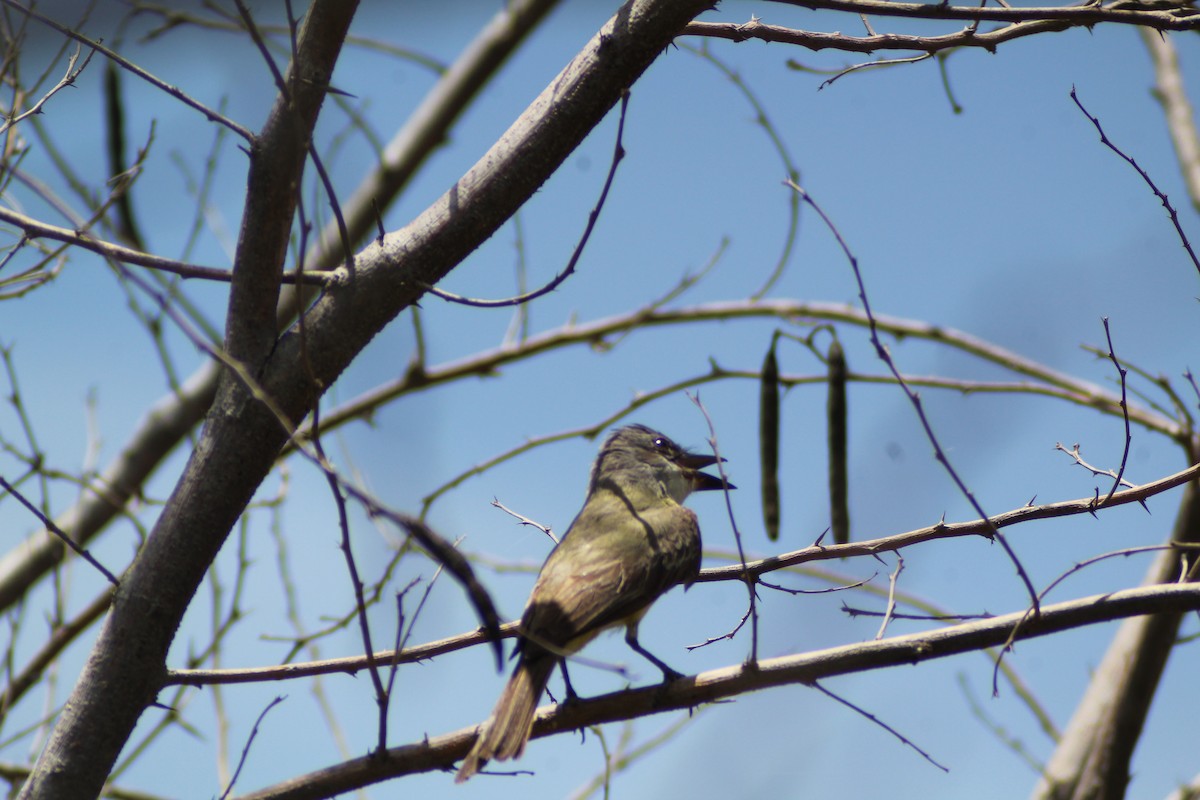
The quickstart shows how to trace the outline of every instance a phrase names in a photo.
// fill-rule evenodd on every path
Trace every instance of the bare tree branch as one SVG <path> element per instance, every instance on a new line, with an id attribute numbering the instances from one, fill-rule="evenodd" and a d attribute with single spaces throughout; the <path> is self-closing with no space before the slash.
<path id="1" fill-rule="evenodd" d="M 263 387 L 291 419 L 299 419 L 377 332 L 488 237 L 545 181 L 689 20 L 707 6 L 707 1 L 631 3 L 606 24 L 481 161 L 410 225 L 358 254 L 353 280 L 320 298 L 307 313 L 304 339 L 294 330 L 274 342 L 275 300 L 290 221 L 266 203 L 268 196 L 293 209 L 294 197 L 274 184 L 295 185 L 310 131 L 297 129 L 291 105 L 308 124 L 314 121 L 353 9 L 349 3 L 317 1 L 308 9 L 292 68 L 297 77 L 289 108 L 277 107 L 253 147 L 249 186 L 273 174 L 271 191 L 249 192 L 229 306 L 226 349 L 231 359 L 253 365 Z M 201 578 L 289 435 L 239 380 L 224 379 L 203 432 L 184 473 L 125 582 L 69 702 L 21 795 L 25 798 L 92 796 L 98 793 L 117 752 L 160 686 L 167 648 Z M 250 230 L 258 213 L 262 230 Z M 97 690 L 118 685 L 121 691 Z"/>
<path id="2" fill-rule="evenodd" d="M 12 210 L 0 207 L 0 220 L 20 228 L 28 239 L 49 239 L 73 245 L 119 262 L 141 266 L 180 276 L 185 278 L 228 282 L 232 280 L 232 272 L 223 269 L 192 264 L 139 251 L 117 244 L 100 240 L 80 231 L 75 231 L 41 222 Z M 286 283 L 300 282 L 317 286 L 327 285 L 333 278 L 329 273 L 308 272 L 301 274 L 293 272 L 283 274 L 280 280 Z"/>
<path id="3" fill-rule="evenodd" d="M 1017 508 L 984 520 L 962 523 L 943 523 L 893 535 L 841 545 L 816 545 L 746 563 L 739 553 L 736 564 L 702 569 L 696 582 L 736 581 L 750 583 L 748 579 L 811 562 L 900 551 L 905 548 L 949 538 L 987 534 L 990 530 L 1036 520 L 1094 513 L 1098 508 L 1096 498 L 1090 496 L 1074 500 Z M 179 669 L 169 671 L 164 684 L 204 685 L 297 679 L 322 674 L 353 673 L 371 666 L 395 663 L 417 663 L 487 641 L 486 632 L 481 629 L 412 647 L 399 652 L 391 650 L 376 652 L 370 657 L 362 656 L 328 659 L 318 662 L 284 664 L 275 666 L 225 669 Z M 1121 492 L 1102 505 L 1105 509 L 1144 500 L 1196 479 L 1200 472 L 1200 464 L 1157 481 Z M 517 624 L 514 620 L 499 627 L 502 638 L 515 637 Z M 894 586 L 889 592 L 889 603 L 895 592 Z"/>
<path id="4" fill-rule="evenodd" d="M 1093 671 L 1089 685 L 1032 795 L 1031 800 L 1116 800 L 1125 796 L 1130 774 L 1130 761 L 1171 650 L 1176 643 L 1184 612 L 1165 608 L 1158 613 L 1124 620 L 1100 664 Z M 1200 494 L 1194 481 L 1187 486 L 1170 540 L 1191 543 L 1200 542 Z M 1158 556 L 1146 574 L 1143 586 L 1180 580 L 1196 557 L 1169 549 Z"/>
<path id="5" fill-rule="evenodd" d="M 533 740 L 590 726 L 693 707 L 750 692 L 779 686 L 805 684 L 832 676 L 928 661 L 1005 643 L 1014 627 L 1021 624 L 1020 641 L 1086 625 L 1159 612 L 1178 614 L 1200 607 L 1200 584 L 1168 584 L 1125 590 L 1044 606 L 1040 617 L 1028 619 L 1025 611 L 914 634 L 836 647 L 799 655 L 783 656 L 704 672 L 669 683 L 626 690 L 541 709 L 533 727 Z M 474 726 L 451 733 L 427 738 L 421 742 L 389 749 L 386 758 L 365 757 L 337 764 L 243 796 L 239 800 L 318 800 L 385 780 L 416 773 L 450 769 L 471 747 L 479 727 Z"/>
<path id="6" fill-rule="evenodd" d="M 362 416 L 396 398 L 416 390 L 469 376 L 492 375 L 503 366 L 566 346 L 591 346 L 635 329 L 676 324 L 771 317 L 786 320 L 820 320 L 866 326 L 869 320 L 863 310 L 847 304 L 772 299 L 717 302 L 673 308 L 646 308 L 585 323 L 574 323 L 449 363 L 411 372 L 369 391 L 322 415 L 322 429 L 327 430 Z M 965 332 L 940 325 L 876 313 L 875 320 L 879 329 L 899 338 L 922 339 L 949 346 L 1069 393 L 1075 401 L 1121 417 L 1120 396 Z M 1129 411 L 1131 421 L 1174 438 L 1185 439 L 1187 434 L 1178 423 L 1133 405 Z M 850 379 L 864 379 L 857 374 Z"/>
<path id="7" fill-rule="evenodd" d="M 354 241 L 362 238 L 374 223 L 376 209 L 391 202 L 434 149 L 447 138 L 449 131 L 471 100 L 558 0 L 516 0 L 507 8 L 501 10 L 442 77 L 386 149 L 383 165 L 372 170 L 344 208 L 349 234 Z M 117 458 L 103 473 L 96 489 L 85 494 L 77 504 L 58 518 L 58 524 L 83 543 L 100 533 L 190 430 L 199 422 L 212 402 L 221 371 L 215 362 L 209 362 L 184 382 L 182 388 L 154 404 Z M 40 531 L 0 558 L 0 610 L 12 606 L 29 586 L 62 559 L 63 547 Z M 330 227 L 304 267 L 304 275 L 336 266 L 342 249 L 335 230 Z M 307 294 L 284 290 L 278 313 L 279 325 L 290 323 Z"/>
<path id="8" fill-rule="evenodd" d="M 829 10 L 877 16 L 934 20 L 939 19 L 950 20 L 1014 22 L 1036 20 L 1059 20 L 1082 26 L 1098 24 L 1104 22 L 1128 24 L 1164 30 L 1190 30 L 1200 25 L 1200 14 L 1188 0 L 1166 3 L 1164 7 L 1120 0 L 1106 4 L 1084 2 L 1071 6 L 1011 7 L 1006 4 L 995 6 L 908 3 L 885 0 L 774 0 L 782 4 L 798 6 L 815 10 Z"/>
<path id="9" fill-rule="evenodd" d="M 1156 79 L 1155 96 L 1163 107 L 1167 125 L 1186 186 L 1194 209 L 1200 211 L 1200 136 L 1197 132 L 1194 112 L 1186 93 L 1175 47 L 1171 39 L 1150 29 L 1140 27 L 1139 32 L 1153 60 Z"/>
<path id="10" fill-rule="evenodd" d="M 20 794 L 25 798 L 95 797 L 99 793 L 116 758 L 144 709 L 156 698 L 165 666 L 165 655 L 182 616 L 206 570 L 269 467 L 260 457 L 277 449 L 286 433 L 246 386 L 233 377 L 226 379 L 188 468 L 138 558 L 115 595 L 111 612 L 71 697 Z M 354 11 L 354 3 L 317 1 L 310 7 L 293 69 L 297 71 L 296 89 L 289 103 L 276 108 L 259 138 L 254 139 L 244 224 L 230 300 L 226 349 L 233 360 L 258 365 L 274 343 L 274 310 L 294 203 L 294 195 L 311 131 L 342 41 Z M 209 482 L 201 474 L 214 468 L 225 477 Z M 286 217 L 275 207 L 263 206 L 268 198 L 284 206 Z M 258 452 L 259 462 L 235 454 Z M 237 414 L 239 405 L 254 413 Z M 251 254 L 263 262 L 247 262 Z"/>
<path id="11" fill-rule="evenodd" d="M 249 130 L 198 102 L 176 87 L 166 83 L 99 42 L 90 39 L 66 26 L 62 25 L 32 8 L 21 5 L 17 0 L 0 0 L 5 5 L 17 12 L 32 18 L 63 35 L 84 45 L 93 51 L 99 52 L 128 71 L 203 114 L 210 120 L 225 126 L 249 142 L 253 137 Z"/>

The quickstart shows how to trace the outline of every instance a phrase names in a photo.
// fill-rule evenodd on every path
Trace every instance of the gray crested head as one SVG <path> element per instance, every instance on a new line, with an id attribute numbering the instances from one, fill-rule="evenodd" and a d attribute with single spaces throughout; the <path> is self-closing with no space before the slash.
<path id="1" fill-rule="evenodd" d="M 604 482 L 612 482 L 625 489 L 632 487 L 648 490 L 653 486 L 680 503 L 693 491 L 723 489 L 721 478 L 699 471 L 718 462 L 715 456 L 690 452 L 663 434 L 643 425 L 635 424 L 614 430 L 604 442 L 592 470 L 590 487 L 593 491 Z"/>

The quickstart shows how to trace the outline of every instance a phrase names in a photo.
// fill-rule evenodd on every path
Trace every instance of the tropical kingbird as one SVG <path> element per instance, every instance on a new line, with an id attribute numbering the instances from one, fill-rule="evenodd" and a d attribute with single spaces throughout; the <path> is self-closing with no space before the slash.
<path id="1" fill-rule="evenodd" d="M 489 760 L 505 760 L 520 756 L 530 735 L 537 705 L 556 663 L 579 650 L 605 628 L 625 624 L 627 644 L 660 668 L 666 682 L 680 675 L 642 647 L 637 638 L 638 622 L 656 599 L 677 584 L 690 584 L 699 573 L 702 541 L 696 515 L 681 504 L 691 492 L 725 488 L 721 478 L 698 471 L 717 462 L 716 457 L 688 452 L 664 435 L 642 425 L 631 425 L 614 431 L 603 444 L 592 470 L 586 502 L 562 539 L 545 562 L 529 598 L 520 624 L 519 661 L 489 720 L 481 728 L 474 745 L 457 774 L 456 782 L 466 781 Z"/>

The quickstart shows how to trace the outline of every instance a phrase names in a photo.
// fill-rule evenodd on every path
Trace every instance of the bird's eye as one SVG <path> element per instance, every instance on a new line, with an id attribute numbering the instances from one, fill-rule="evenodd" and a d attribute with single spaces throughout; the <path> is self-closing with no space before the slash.
<path id="1" fill-rule="evenodd" d="M 653 441 L 653 445 L 657 448 L 661 448 L 665 446 L 666 443 L 664 438 L 660 437 L 656 437 Z"/>

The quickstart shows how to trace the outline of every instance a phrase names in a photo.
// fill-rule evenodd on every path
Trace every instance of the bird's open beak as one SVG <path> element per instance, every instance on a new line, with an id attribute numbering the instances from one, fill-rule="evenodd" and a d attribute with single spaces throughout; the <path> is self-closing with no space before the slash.
<path id="1" fill-rule="evenodd" d="M 711 455 L 687 453 L 678 460 L 678 464 L 686 470 L 691 481 L 693 491 L 736 489 L 733 484 L 723 482 L 720 477 L 699 471 L 704 468 L 717 463 L 717 458 Z"/>

